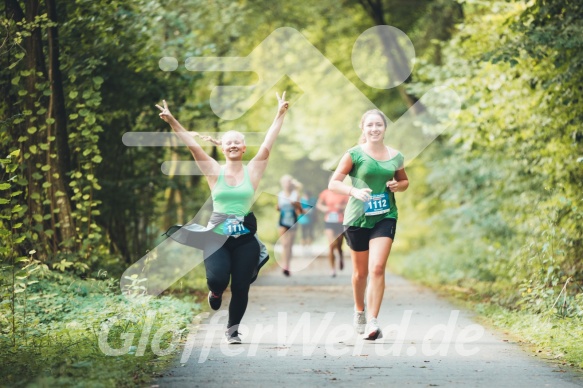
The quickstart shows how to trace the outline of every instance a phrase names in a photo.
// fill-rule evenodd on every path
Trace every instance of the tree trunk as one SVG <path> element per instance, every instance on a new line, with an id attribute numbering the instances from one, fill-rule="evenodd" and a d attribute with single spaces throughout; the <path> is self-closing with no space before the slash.
<path id="1" fill-rule="evenodd" d="M 166 208 L 164 214 L 164 222 L 163 227 L 165 230 L 178 222 L 181 222 L 176 219 L 175 204 L 174 202 L 175 198 L 174 193 L 175 189 L 172 187 L 166 187 L 164 194 L 164 199 L 166 203 Z M 168 179 L 173 179 L 176 173 L 178 158 L 178 156 L 175 150 L 175 144 L 174 138 L 171 142 L 171 158 L 170 170 L 168 173 Z"/>
<path id="2" fill-rule="evenodd" d="M 407 66 L 407 58 L 402 48 L 394 38 L 393 36 L 379 36 L 383 45 L 383 52 L 388 59 L 387 64 L 390 74 L 403 74 Z M 377 26 L 387 24 L 384 13 L 383 0 L 358 0 L 361 5 Z M 401 97 L 408 107 L 412 108 L 415 115 L 419 115 L 426 112 L 425 106 L 421 103 L 414 96 L 407 94 L 404 85 L 402 84 L 396 87 Z"/>
<path id="3" fill-rule="evenodd" d="M 49 63 L 50 68 L 49 73 L 51 84 L 51 88 L 54 104 L 54 114 L 58 155 L 59 171 L 64 172 L 69 170 L 71 166 L 70 153 L 68 142 L 67 119 L 65 104 L 65 98 L 62 78 L 62 74 L 60 68 L 60 51 L 59 44 L 58 25 L 48 29 Z M 48 17 L 53 22 L 58 23 L 58 17 L 55 0 L 46 0 Z M 68 177 L 63 177 L 64 181 L 68 184 Z"/>
<path id="4" fill-rule="evenodd" d="M 64 92 L 60 65 L 58 35 L 58 26 L 48 28 L 49 77 L 51 92 L 51 110 L 49 110 L 49 117 L 54 117 L 55 123 L 56 157 L 51 164 L 49 157 L 50 168 L 49 174 L 52 182 L 51 189 L 51 202 L 58 207 L 59 230 L 62 241 L 73 241 L 76 233 L 70 200 L 68 194 L 68 182 L 66 174 L 70 167 L 70 154 L 68 144 L 68 139 Z M 58 23 L 55 0 L 46 0 L 48 17 L 53 22 Z M 59 191 L 64 194 L 59 196 L 55 195 Z M 51 152 L 49 139 L 49 153 Z"/>
<path id="5" fill-rule="evenodd" d="M 17 107 L 17 99 L 13 93 L 11 93 L 11 74 L 8 72 L 3 72 L 6 78 L 2 80 L 1 93 L 2 99 L 6 112 L 7 121 L 2 124 L 7 124 L 8 131 L 13 139 L 17 139 L 22 132 L 22 124 L 18 125 L 12 125 L 11 121 L 21 113 Z M 24 15 L 16 0 L 5 0 L 5 14 L 6 18 L 18 22 L 24 20 Z M 0 66 L 7 68 L 15 59 L 12 55 L 12 50 L 6 48 L 5 53 L 0 64 Z M 7 148 L 4 153 L 7 154 L 9 150 Z"/>
<path id="6" fill-rule="evenodd" d="M 45 81 L 46 71 L 42 46 L 42 35 L 40 27 L 31 29 L 29 36 L 24 37 L 24 45 L 26 53 L 24 63 L 26 70 L 30 71 L 30 75 L 25 78 L 25 86 L 27 93 L 25 100 L 25 110 L 32 113 L 25 119 L 25 129 L 41 124 L 33 120 L 38 109 L 34 104 L 40 101 L 41 106 L 46 106 L 47 102 L 45 97 L 39 96 L 35 85 Z M 34 223 L 33 218 L 34 215 L 44 215 L 45 213 L 42 203 L 43 191 L 38 181 L 34 179 L 32 175 L 37 169 L 37 164 L 42 165 L 46 161 L 42 159 L 40 150 L 37 149 L 37 154 L 30 152 L 30 156 L 26 163 L 26 168 L 28 184 L 28 215 L 31 227 Z M 38 0 L 27 0 L 24 16 L 25 18 L 24 23 L 32 23 L 39 14 L 39 4 Z M 34 134 L 28 134 L 28 140 L 23 143 L 25 153 L 31 151 L 31 147 L 36 147 L 44 141 L 41 130 L 37 130 Z M 41 232 L 39 235 L 42 249 L 38 251 L 40 256 L 45 256 L 48 243 L 46 234 Z M 18 7 L 18 3 L 14 0 L 10 6 Z M 38 195 L 38 199 L 34 199 Z"/>

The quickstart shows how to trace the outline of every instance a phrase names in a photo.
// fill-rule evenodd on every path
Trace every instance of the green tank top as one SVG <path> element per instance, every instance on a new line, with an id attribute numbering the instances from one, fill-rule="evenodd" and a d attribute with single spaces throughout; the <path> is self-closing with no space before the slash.
<path id="1" fill-rule="evenodd" d="M 243 166 L 244 172 L 244 179 L 238 186 L 231 186 L 226 183 L 224 176 L 225 167 L 222 166 L 217 181 L 211 192 L 213 203 L 213 210 L 216 212 L 239 216 L 244 216 L 248 214 L 254 198 L 255 192 L 250 178 L 248 172 L 247 166 Z M 213 231 L 219 234 L 223 235 L 223 222 L 214 228 Z"/>
<path id="2" fill-rule="evenodd" d="M 395 200 L 394 193 L 386 188 L 386 182 L 393 178 L 397 170 L 403 167 L 404 157 L 400 152 L 387 161 L 378 161 L 364 152 L 360 145 L 347 150 L 351 158 L 353 166 L 349 173 L 353 186 L 360 189 L 365 188 L 370 188 L 373 194 L 381 194 L 386 192 L 388 196 L 388 204 L 390 209 L 387 213 L 365 216 L 365 203 L 353 197 L 350 198 L 344 214 L 344 225 L 366 228 L 372 228 L 378 222 L 386 218 L 398 219 L 398 212 Z"/>

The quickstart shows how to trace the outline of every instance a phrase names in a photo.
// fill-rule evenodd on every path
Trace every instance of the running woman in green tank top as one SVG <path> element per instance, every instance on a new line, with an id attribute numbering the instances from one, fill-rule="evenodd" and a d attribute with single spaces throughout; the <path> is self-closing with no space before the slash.
<path id="1" fill-rule="evenodd" d="M 342 158 L 329 184 L 329 189 L 340 194 L 348 194 L 350 198 L 344 214 L 345 235 L 351 251 L 353 270 L 352 280 L 355 309 L 354 320 L 355 329 L 360 334 L 364 334 L 364 339 L 375 340 L 383 336 L 377 320 L 384 294 L 385 284 L 385 269 L 395 234 L 398 212 L 394 193 L 404 191 L 408 188 L 409 182 L 404 167 L 404 156 L 399 152 L 383 144 L 388 120 L 380 110 L 372 110 L 366 112 L 362 117 L 360 125 L 364 142 L 348 151 Z M 342 183 L 347 175 L 351 178 L 352 186 Z M 367 288 L 367 279 L 370 274 L 370 282 Z M 367 312 L 365 314 L 365 289 Z"/>
<path id="2" fill-rule="evenodd" d="M 205 258 L 204 262 L 209 290 L 208 301 L 211 308 L 216 311 L 220 308 L 223 292 L 230 283 L 232 295 L 230 303 L 226 335 L 226 341 L 231 344 L 242 343 L 237 330 L 247 306 L 249 288 L 257 267 L 257 262 L 260 252 L 260 245 L 255 237 L 256 227 L 256 219 L 250 211 L 259 182 L 266 168 L 271 149 L 280 131 L 289 106 L 284 92 L 281 97 L 277 94 L 278 110 L 275 118 L 267 133 L 263 142 L 254 158 L 245 166 L 241 160 L 246 149 L 243 133 L 233 131 L 226 132 L 220 141 L 188 131 L 175 119 L 169 110 L 165 100 L 163 106 L 155 105 L 161 111 L 160 117 L 170 125 L 176 135 L 182 139 L 189 149 L 210 187 L 213 201 L 213 214 L 225 220 L 213 228 L 211 233 L 228 236 L 222 246 L 205 249 Z M 195 141 L 196 136 L 220 146 L 227 162 L 222 166 L 205 152 L 203 148 Z"/>
<path id="3" fill-rule="evenodd" d="M 255 191 L 249 175 L 247 166 L 243 166 L 244 173 L 244 177 L 242 181 L 239 185 L 233 186 L 227 184 L 224 173 L 225 171 L 225 166 L 222 166 L 217 181 L 211 192 L 213 203 L 213 210 L 217 212 L 241 217 L 249 215 L 249 210 L 253 202 Z M 212 230 L 216 233 L 226 235 L 236 235 L 240 228 L 237 224 L 233 224 L 228 221 L 225 221 L 217 226 Z"/>

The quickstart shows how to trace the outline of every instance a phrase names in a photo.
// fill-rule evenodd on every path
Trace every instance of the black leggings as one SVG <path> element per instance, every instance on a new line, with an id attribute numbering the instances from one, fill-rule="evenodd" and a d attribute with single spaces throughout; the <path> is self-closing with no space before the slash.
<path id="1" fill-rule="evenodd" d="M 248 302 L 248 295 L 252 277 L 258 265 L 260 249 L 258 242 L 253 234 L 248 234 L 236 238 L 232 237 L 228 237 L 224 244 L 217 249 L 209 249 L 205 250 L 205 258 L 208 251 L 209 255 L 204 261 L 208 287 L 215 294 L 221 294 L 227 287 L 231 279 L 231 289 L 232 297 L 229 306 L 229 315 L 227 328 L 239 324 L 245 312 Z"/>

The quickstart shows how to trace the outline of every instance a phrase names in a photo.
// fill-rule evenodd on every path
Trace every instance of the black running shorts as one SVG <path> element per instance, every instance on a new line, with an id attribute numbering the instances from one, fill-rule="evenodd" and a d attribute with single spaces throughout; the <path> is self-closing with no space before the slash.
<path id="1" fill-rule="evenodd" d="M 369 250 L 369 241 L 372 239 L 382 237 L 387 237 L 394 240 L 396 229 L 397 220 L 392 218 L 387 218 L 380 221 L 372 228 L 365 228 L 350 226 L 345 227 L 345 234 L 348 246 L 354 251 L 365 251 Z"/>

